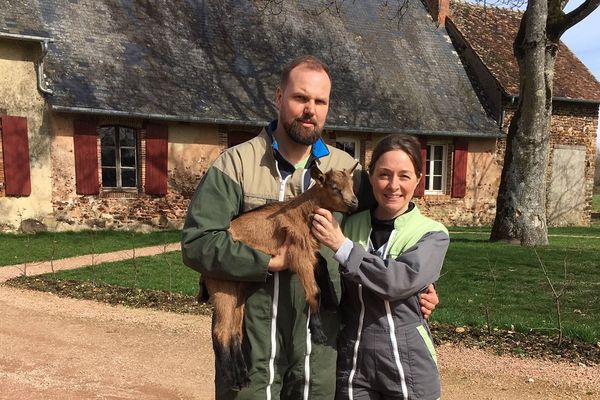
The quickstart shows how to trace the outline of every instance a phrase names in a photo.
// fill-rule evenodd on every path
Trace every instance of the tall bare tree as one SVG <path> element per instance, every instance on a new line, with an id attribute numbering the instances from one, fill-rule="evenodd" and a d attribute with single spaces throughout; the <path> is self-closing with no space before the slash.
<path id="1" fill-rule="evenodd" d="M 546 168 L 548 164 L 554 69 L 560 39 L 564 32 L 584 19 L 600 5 L 600 0 L 586 0 L 579 7 L 568 13 L 563 12 L 569 0 L 528 0 L 513 47 L 515 56 L 518 62 L 520 83 L 519 98 L 516 112 L 510 124 L 507 137 L 506 152 L 497 202 L 496 215 L 490 240 L 518 240 L 524 246 L 548 245 L 546 211 Z"/>

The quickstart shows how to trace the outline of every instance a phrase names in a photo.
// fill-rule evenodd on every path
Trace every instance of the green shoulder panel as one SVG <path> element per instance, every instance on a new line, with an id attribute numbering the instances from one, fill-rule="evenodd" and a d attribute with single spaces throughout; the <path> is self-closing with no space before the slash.
<path id="1" fill-rule="evenodd" d="M 389 255 L 394 258 L 416 244 L 422 237 L 431 232 L 444 232 L 448 235 L 448 232 L 444 225 L 427 217 L 423 216 L 417 206 L 415 205 L 414 209 L 410 212 L 401 216 L 396 219 L 394 228 L 395 234 L 392 240 L 391 246 L 389 251 Z"/>

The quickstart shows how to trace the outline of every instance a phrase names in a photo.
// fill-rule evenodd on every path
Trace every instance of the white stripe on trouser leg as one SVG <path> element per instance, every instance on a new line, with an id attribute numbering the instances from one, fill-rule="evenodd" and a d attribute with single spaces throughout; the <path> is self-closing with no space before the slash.
<path id="1" fill-rule="evenodd" d="M 273 272 L 274 278 L 273 300 L 272 309 L 271 330 L 270 334 L 271 342 L 271 353 L 269 361 L 269 382 L 266 389 L 266 399 L 269 400 L 271 399 L 271 387 L 274 381 L 275 373 L 274 365 L 274 361 L 276 356 L 277 346 L 276 339 L 277 317 L 278 308 L 279 286 L 279 272 Z"/>
<path id="2" fill-rule="evenodd" d="M 358 351 L 360 343 L 362 332 L 363 322 L 364 318 L 365 310 L 362 293 L 362 286 L 360 283 L 358 286 L 358 293 L 361 306 L 356 342 L 355 342 L 353 354 L 353 364 L 348 379 L 348 391 L 349 399 L 352 400 L 353 398 L 353 390 L 352 381 L 356 372 Z"/>
<path id="3" fill-rule="evenodd" d="M 390 308 L 389 301 L 385 300 L 385 306 L 387 317 L 388 322 L 390 330 L 390 338 L 392 345 L 395 362 L 399 372 L 401 383 L 401 388 L 403 395 L 403 400 L 409 400 L 408 396 L 408 392 L 403 369 L 400 360 L 397 341 L 395 333 L 395 328 Z"/>
<path id="4" fill-rule="evenodd" d="M 310 307 L 308 307 L 307 319 L 306 330 L 306 350 L 304 370 L 305 383 L 304 387 L 303 396 L 303 400 L 309 400 L 310 378 L 310 355 L 312 350 L 311 335 L 309 327 L 310 319 Z"/>

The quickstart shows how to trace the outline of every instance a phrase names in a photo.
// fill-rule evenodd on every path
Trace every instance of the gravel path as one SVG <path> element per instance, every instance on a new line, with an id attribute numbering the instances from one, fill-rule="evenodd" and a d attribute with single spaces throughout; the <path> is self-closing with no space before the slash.
<path id="1" fill-rule="evenodd" d="M 108 305 L 90 301 L 62 298 L 46 293 L 22 290 L 0 285 L 0 399 L 22 400 L 145 399 L 151 400 L 190 399 L 212 399 L 213 360 L 209 317 L 178 314 Z M 590 367 L 536 360 L 494 356 L 482 351 L 445 345 L 439 347 L 444 400 L 499 399 L 547 400 L 552 399 L 600 399 L 600 366 Z"/>

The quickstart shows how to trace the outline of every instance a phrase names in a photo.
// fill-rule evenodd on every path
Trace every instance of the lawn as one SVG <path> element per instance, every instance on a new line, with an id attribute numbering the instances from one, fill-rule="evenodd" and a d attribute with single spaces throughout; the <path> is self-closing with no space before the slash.
<path id="1" fill-rule="evenodd" d="M 451 244 L 438 286 L 441 302 L 433 315 L 433 320 L 457 325 L 486 326 L 486 308 L 492 326 L 527 332 L 533 331 L 553 335 L 557 333 L 556 309 L 551 290 L 543 272 L 534 250 L 504 243 L 488 243 L 489 228 L 451 228 Z M 536 250 L 547 269 L 552 282 L 559 291 L 565 284 L 565 292 L 561 299 L 561 313 L 564 335 L 595 343 L 600 340 L 600 262 L 600 226 L 588 228 L 558 228 L 550 230 L 550 246 Z M 182 264 L 180 251 L 150 257 L 146 257 L 74 270 L 57 272 L 52 278 L 85 281 L 145 289 L 153 289 L 176 292 L 192 296 L 197 294 L 198 274 Z M 564 278 L 565 264 L 567 274 L 566 285 Z"/>
<path id="2" fill-rule="evenodd" d="M 551 289 L 534 250 L 504 243 L 488 243 L 486 234 L 480 230 L 476 233 L 456 232 L 463 229 L 452 229 L 450 247 L 438 286 L 441 302 L 433 316 L 434 320 L 459 325 L 470 325 L 483 326 L 487 322 L 486 309 L 488 309 L 491 326 L 518 330 L 556 333 L 557 323 L 556 309 Z M 551 229 L 550 246 L 537 249 L 539 257 L 546 267 L 551 281 L 558 291 L 565 286 L 565 292 L 561 299 L 561 314 L 565 334 L 590 342 L 600 341 L 600 262 L 597 257 L 600 252 L 600 227 L 588 228 L 571 228 Z M 567 275 L 566 282 L 564 277 L 565 265 Z"/>
<path id="3" fill-rule="evenodd" d="M 39 233 L 34 235 L 12 234 L 0 234 L 0 266 L 34 262 L 44 260 L 56 259 L 94 253 L 95 254 L 119 250 L 169 243 L 178 242 L 181 235 L 180 231 L 165 231 L 149 233 L 137 233 L 122 231 L 90 231 L 79 232 L 47 233 Z"/>
<path id="4" fill-rule="evenodd" d="M 92 281 L 99 284 L 106 284 L 134 288 L 160 290 L 170 292 L 175 292 L 187 295 L 194 296 L 198 294 L 198 288 L 199 274 L 193 270 L 183 265 L 181 258 L 181 252 L 176 251 L 157 255 L 103 264 L 78 269 L 61 271 L 54 274 L 48 274 L 44 276 L 60 279 L 82 281 Z"/>

